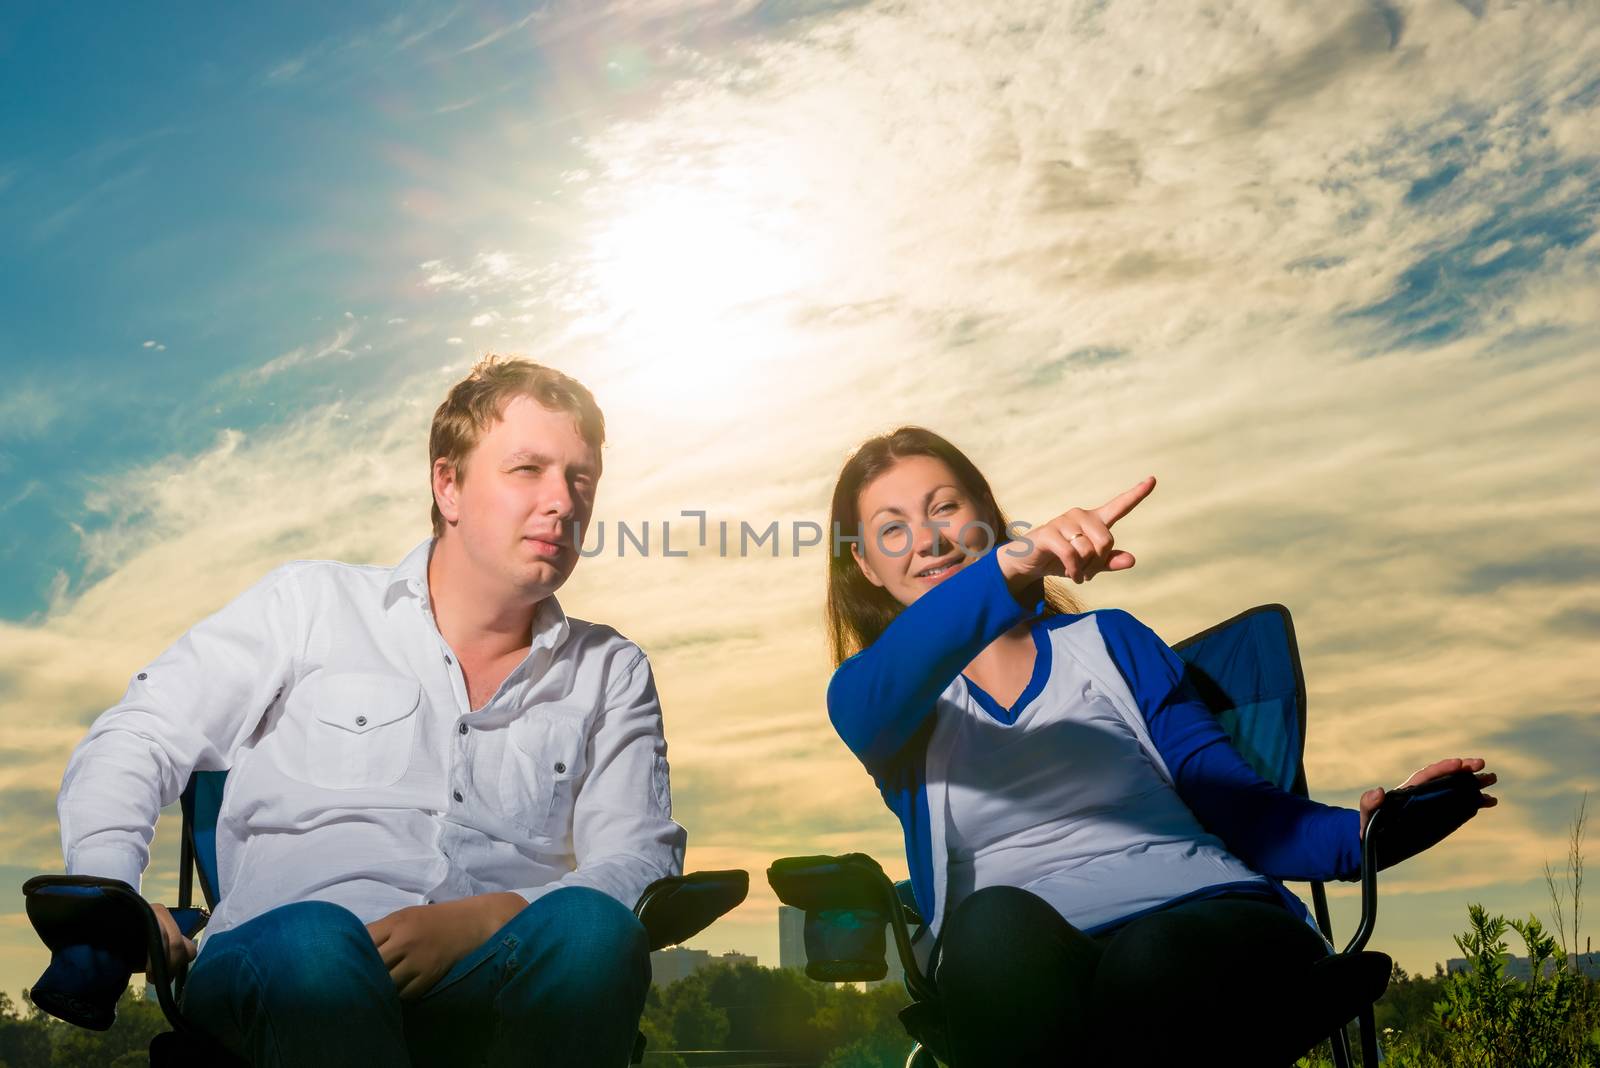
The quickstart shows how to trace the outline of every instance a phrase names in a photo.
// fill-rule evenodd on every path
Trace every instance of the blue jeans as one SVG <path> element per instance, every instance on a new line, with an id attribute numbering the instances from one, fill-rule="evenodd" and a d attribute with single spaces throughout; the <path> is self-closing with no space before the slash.
<path id="1" fill-rule="evenodd" d="M 402 1002 L 365 926 L 351 911 L 330 903 L 313 901 L 282 906 L 212 938 L 192 968 L 182 999 L 185 1015 L 232 1052 L 259 1067 L 360 1066 L 364 1068 L 445 1065 L 625 1066 L 629 1060 L 650 979 L 648 947 L 643 927 L 626 907 L 595 889 L 568 886 L 539 898 L 463 959 L 420 998 Z"/>

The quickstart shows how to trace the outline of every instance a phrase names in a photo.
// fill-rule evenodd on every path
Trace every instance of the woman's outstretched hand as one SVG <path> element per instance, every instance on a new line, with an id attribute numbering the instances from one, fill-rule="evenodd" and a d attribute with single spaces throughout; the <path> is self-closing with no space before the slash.
<path id="1" fill-rule="evenodd" d="M 1478 781 L 1485 788 L 1497 782 L 1497 774 L 1483 771 L 1486 762 L 1480 758 L 1447 758 L 1428 765 L 1416 771 L 1401 784 L 1400 788 L 1408 787 L 1446 776 L 1463 770 L 1475 773 Z M 1372 815 L 1384 801 L 1385 793 L 1382 787 L 1367 790 L 1360 799 L 1360 833 L 1363 838 Z M 1481 799 L 1480 808 L 1492 807 L 1497 804 L 1497 798 L 1484 793 Z"/>
<path id="2" fill-rule="evenodd" d="M 1126 551 L 1115 549 L 1110 527 L 1125 516 L 1153 490 L 1157 480 L 1152 476 L 1095 509 L 1072 508 L 1053 519 L 1025 531 L 999 550 L 999 566 L 1012 588 L 1019 588 L 1044 577 L 1065 577 L 1076 583 L 1087 581 L 1101 572 L 1123 570 L 1135 565 L 1135 557 Z"/>

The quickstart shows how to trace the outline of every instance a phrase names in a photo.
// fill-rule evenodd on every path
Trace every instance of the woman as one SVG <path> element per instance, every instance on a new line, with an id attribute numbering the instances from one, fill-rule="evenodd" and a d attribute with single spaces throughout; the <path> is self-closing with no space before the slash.
<path id="1" fill-rule="evenodd" d="M 1111 528 L 1152 491 L 1152 477 L 1095 510 L 1073 509 L 1023 532 L 1006 522 L 982 473 L 951 443 L 924 428 L 906 427 L 864 443 L 846 462 L 832 500 L 834 531 L 861 537 L 830 559 L 828 621 L 836 668 L 827 693 L 830 718 L 902 822 L 915 897 L 937 938 L 935 976 L 955 1065 L 1054 1064 L 1064 1053 L 1096 1057 L 1099 1035 L 1111 1036 L 1120 1061 L 1164 1058 L 1222 1024 L 1236 1052 L 1240 1004 L 1251 1021 L 1282 1020 L 1303 993 L 1294 983 L 1329 949 L 1280 880 L 1352 878 L 1359 874 L 1361 833 L 1384 791 L 1368 790 L 1354 811 L 1294 797 L 1261 780 L 1238 755 L 1207 708 L 1182 683 L 1182 664 L 1151 630 L 1118 609 L 1087 612 L 1042 580 L 1058 577 L 1077 583 L 1134 566 L 1133 555 L 1116 547 Z M 1465 768 L 1492 785 L 1482 760 L 1454 758 L 1417 771 L 1406 786 Z M 1292 1058 L 1277 1034 L 1259 1034 L 1259 1049 Z"/>

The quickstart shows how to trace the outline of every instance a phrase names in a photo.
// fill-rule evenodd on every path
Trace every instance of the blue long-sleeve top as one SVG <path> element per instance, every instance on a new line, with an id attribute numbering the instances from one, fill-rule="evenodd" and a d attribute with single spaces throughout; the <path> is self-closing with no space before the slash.
<path id="1" fill-rule="evenodd" d="M 837 732 L 873 776 L 888 806 L 902 822 L 914 895 L 924 918 L 935 915 L 933 836 L 927 796 L 927 751 L 938 699 L 972 659 L 1006 630 L 1043 610 L 1038 583 L 1019 596 L 1012 593 L 998 564 L 1001 545 L 936 585 L 903 610 L 875 642 L 839 665 L 830 681 L 827 698 L 830 718 Z M 1273 880 L 1356 879 L 1360 870 L 1359 812 L 1299 798 L 1262 779 L 1234 748 L 1215 716 L 1186 683 L 1183 662 L 1154 632 L 1125 611 L 1109 609 L 1092 612 L 1107 653 L 1130 691 L 1179 795 L 1203 826 L 1251 869 Z M 981 702 L 992 716 L 1008 714 L 989 702 Z M 1029 692 L 1043 684 L 1036 671 Z M 1028 704 L 1028 691 L 1014 708 Z"/>

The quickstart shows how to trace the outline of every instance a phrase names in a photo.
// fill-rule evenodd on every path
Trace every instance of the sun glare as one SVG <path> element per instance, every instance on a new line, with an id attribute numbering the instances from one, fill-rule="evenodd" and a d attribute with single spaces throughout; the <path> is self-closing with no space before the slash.
<path id="1" fill-rule="evenodd" d="M 754 205 L 751 180 L 735 183 L 724 177 L 695 188 L 673 185 L 642 185 L 595 235 L 585 275 L 594 310 L 579 323 L 579 330 L 595 332 L 629 372 L 630 386 L 642 396 L 685 404 L 698 413 L 755 381 L 761 366 L 794 345 L 790 315 L 797 296 L 815 280 L 818 267 L 814 253 L 800 237 L 793 213 Z"/>

